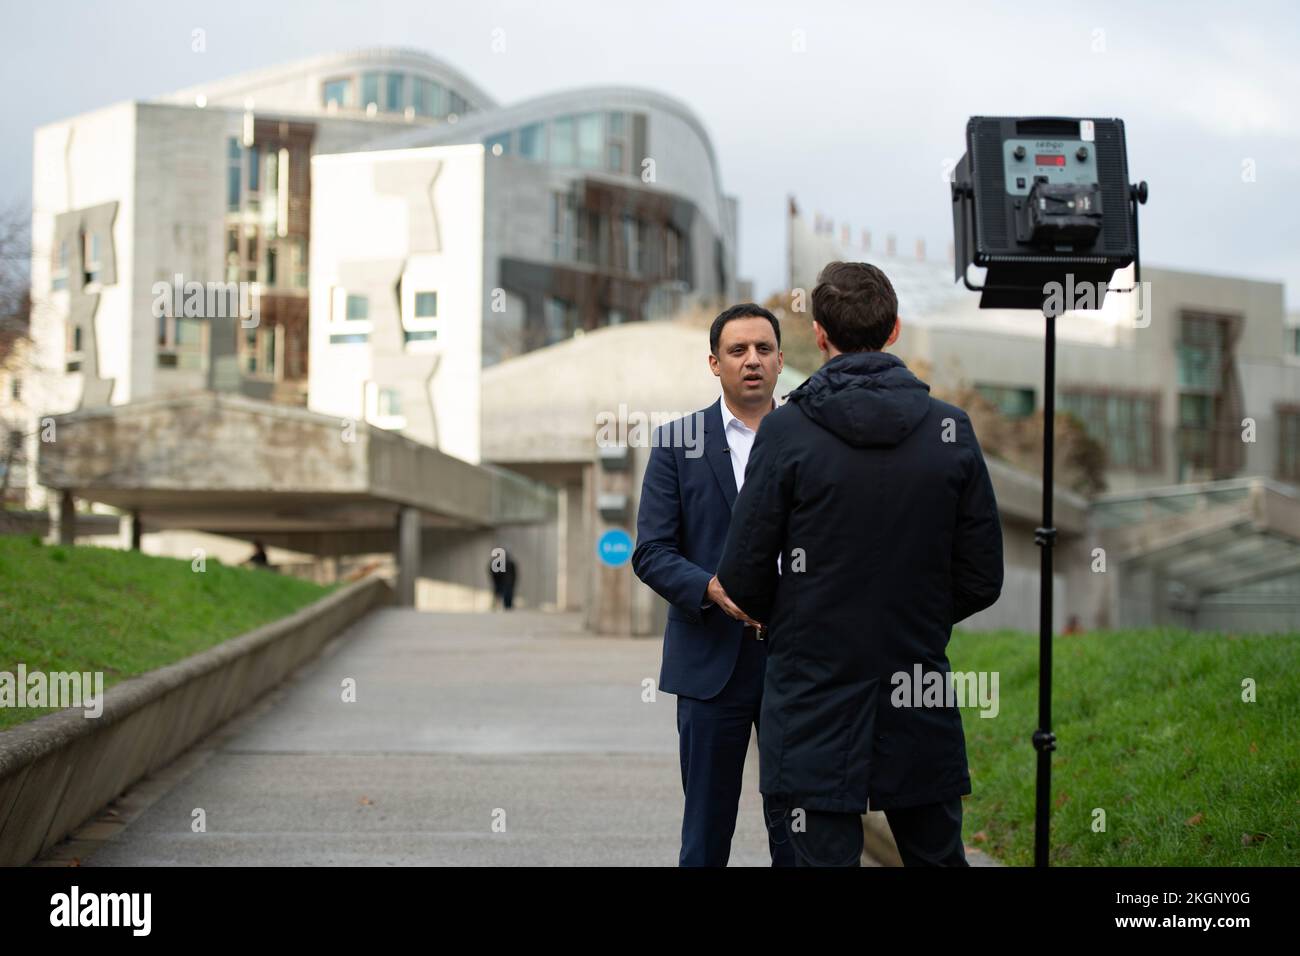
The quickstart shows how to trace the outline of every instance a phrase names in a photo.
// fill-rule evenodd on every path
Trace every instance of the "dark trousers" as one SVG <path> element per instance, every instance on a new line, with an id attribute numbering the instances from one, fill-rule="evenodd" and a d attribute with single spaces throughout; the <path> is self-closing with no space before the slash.
<path id="1" fill-rule="evenodd" d="M 897 845 L 904 866 L 968 866 L 961 834 L 962 813 L 961 798 L 957 796 L 940 802 L 921 806 L 884 811 Z M 859 867 L 864 844 L 862 815 L 854 813 L 836 813 L 808 810 L 804 814 L 801 830 L 795 823 L 796 817 L 790 810 L 783 813 L 785 828 L 793 845 L 798 866 Z"/>
<path id="2" fill-rule="evenodd" d="M 766 644 L 749 637 L 744 638 L 735 670 L 722 691 L 716 697 L 706 700 L 678 696 L 677 716 L 682 780 L 685 798 L 679 866 L 724 866 L 728 863 L 742 787 L 743 771 L 752 729 L 757 729 L 766 660 Z M 764 797 L 764 811 L 773 866 L 794 866 L 794 854 L 778 814 L 772 814 Z"/>

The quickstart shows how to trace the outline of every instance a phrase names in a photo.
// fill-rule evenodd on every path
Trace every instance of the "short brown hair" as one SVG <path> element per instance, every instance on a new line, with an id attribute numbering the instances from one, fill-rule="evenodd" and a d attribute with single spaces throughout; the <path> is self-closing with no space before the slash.
<path id="1" fill-rule="evenodd" d="M 842 352 L 877 351 L 883 348 L 895 325 L 898 307 L 896 294 L 887 276 L 878 268 L 867 263 L 835 261 L 828 264 L 822 269 L 812 295 L 814 319 L 820 324 L 835 347 Z"/>

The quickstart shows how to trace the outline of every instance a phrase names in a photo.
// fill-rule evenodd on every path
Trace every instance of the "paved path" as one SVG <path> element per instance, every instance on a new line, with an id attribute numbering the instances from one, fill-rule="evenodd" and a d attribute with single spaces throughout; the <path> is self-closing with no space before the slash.
<path id="1" fill-rule="evenodd" d="M 54 866 L 74 858 L 85 865 L 676 865 L 682 800 L 676 745 L 674 696 L 661 693 L 653 704 L 642 702 L 642 680 L 659 676 L 660 641 L 593 637 L 582 633 L 578 616 L 520 612 L 472 615 L 381 609 L 368 616 L 287 684 L 159 775 L 139 785 L 44 861 Z M 752 745 L 731 864 L 768 865 L 758 788 L 757 755 Z M 357 702 L 341 702 L 341 683 L 355 678 Z M 206 813 L 206 833 L 191 832 L 194 809 Z M 496 810 L 504 810 L 505 832 L 492 831 Z"/>

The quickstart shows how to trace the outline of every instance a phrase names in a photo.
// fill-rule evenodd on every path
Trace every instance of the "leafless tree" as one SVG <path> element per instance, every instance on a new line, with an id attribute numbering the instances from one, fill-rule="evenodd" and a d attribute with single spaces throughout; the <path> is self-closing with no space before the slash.
<path id="1" fill-rule="evenodd" d="M 29 352 L 31 303 L 30 274 L 31 250 L 29 209 L 25 203 L 14 203 L 0 208 L 0 367 L 22 375 L 31 370 L 32 361 L 24 356 Z M 11 440 L 11 434 L 23 431 L 28 425 L 27 421 L 17 422 L 8 408 L 10 395 L 0 395 L 0 425 L 0 451 L 4 456 L 4 463 L 0 473 L 0 506 L 7 500 L 8 488 L 14 466 L 22 452 L 22 443 Z"/>

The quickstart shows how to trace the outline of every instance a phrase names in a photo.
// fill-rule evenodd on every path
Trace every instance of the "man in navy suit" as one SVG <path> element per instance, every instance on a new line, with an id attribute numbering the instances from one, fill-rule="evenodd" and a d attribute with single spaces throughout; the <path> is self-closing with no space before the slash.
<path id="1" fill-rule="evenodd" d="M 767 653 L 763 630 L 730 600 L 715 575 L 727 536 L 733 504 L 743 483 L 748 455 L 763 417 L 774 408 L 773 393 L 783 364 L 779 324 L 770 311 L 749 302 L 726 310 L 715 319 L 710 331 L 709 367 L 720 382 L 723 396 L 701 412 L 661 427 L 656 433 L 643 481 L 637 521 L 637 544 L 632 560 L 635 575 L 669 602 L 659 687 L 676 695 L 680 758 L 685 801 L 680 866 L 725 866 L 729 859 L 751 730 L 758 725 Z M 764 806 L 773 865 L 795 865 L 779 809 L 769 814 Z M 697 423 L 702 424 L 703 442 L 699 443 Z"/>

